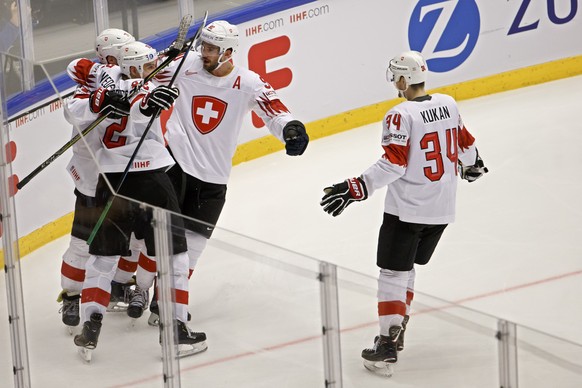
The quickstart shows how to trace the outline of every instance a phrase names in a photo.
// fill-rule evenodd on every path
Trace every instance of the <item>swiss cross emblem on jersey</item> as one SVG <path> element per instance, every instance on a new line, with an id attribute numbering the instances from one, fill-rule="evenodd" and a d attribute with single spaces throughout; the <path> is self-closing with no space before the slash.
<path id="1" fill-rule="evenodd" d="M 225 114 L 227 106 L 227 103 L 217 98 L 209 96 L 194 96 L 192 100 L 192 117 L 196 128 L 203 134 L 207 134 L 213 131 L 221 122 Z"/>

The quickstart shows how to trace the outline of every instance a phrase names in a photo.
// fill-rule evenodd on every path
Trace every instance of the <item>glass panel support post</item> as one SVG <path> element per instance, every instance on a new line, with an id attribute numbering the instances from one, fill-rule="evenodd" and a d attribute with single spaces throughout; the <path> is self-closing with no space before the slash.
<path id="1" fill-rule="evenodd" d="M 342 378 L 341 351 L 339 313 L 339 306 L 337 276 L 337 267 L 331 263 L 321 262 L 319 267 L 320 271 L 318 278 L 320 282 L 320 293 L 322 317 L 323 350 L 324 360 L 325 388 L 343 388 Z"/>
<path id="2" fill-rule="evenodd" d="M 195 20 L 194 15 L 195 17 L 194 8 L 194 4 L 193 0 L 178 0 L 179 12 L 180 21 L 185 15 L 191 14 L 193 18 L 193 20 Z"/>
<path id="3" fill-rule="evenodd" d="M 24 307 L 23 289 L 21 272 L 14 198 L 11 194 L 10 182 L 14 179 L 11 162 L 15 156 L 11 154 L 13 147 L 10 147 L 9 132 L 6 109 L 4 87 L 0 83 L 0 117 L 3 121 L 0 130 L 0 225 L 6 286 L 6 292 L 13 365 L 14 383 L 15 388 L 29 388 L 31 384 Z M 2 74 L 0 68 L 0 80 Z"/>
<path id="4" fill-rule="evenodd" d="M 181 387 L 179 363 L 177 355 L 176 337 L 174 319 L 174 307 L 172 301 L 172 260 L 170 240 L 171 234 L 171 227 L 169 221 L 169 214 L 165 210 L 158 208 L 154 208 L 152 225 L 153 224 L 156 249 L 157 283 L 158 291 L 159 323 L 162 351 L 163 373 L 163 388 L 176 388 Z"/>
<path id="5" fill-rule="evenodd" d="M 498 330 L 496 336 L 498 340 L 499 362 L 499 372 L 500 388 L 518 388 L 518 369 L 517 346 L 516 324 L 514 323 L 503 320 L 498 320 Z"/>
<path id="6" fill-rule="evenodd" d="M 34 71 L 34 50 L 33 27 L 30 0 L 18 0 L 17 3 L 19 11 L 21 46 L 21 57 L 25 59 L 22 62 L 22 74 L 21 74 L 23 90 L 29 91 L 35 86 Z"/>
<path id="7" fill-rule="evenodd" d="M 109 17 L 108 4 L 108 0 L 94 0 L 93 3 L 95 23 L 96 35 L 97 36 L 104 30 L 109 28 Z"/>

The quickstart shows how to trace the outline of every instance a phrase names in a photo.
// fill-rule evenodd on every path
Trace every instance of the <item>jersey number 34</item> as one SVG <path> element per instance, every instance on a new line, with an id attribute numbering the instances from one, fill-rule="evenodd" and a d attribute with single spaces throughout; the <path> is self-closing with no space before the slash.
<path id="1" fill-rule="evenodd" d="M 445 171 L 442 148 L 438 132 L 434 132 L 426 133 L 422 138 L 420 142 L 420 146 L 422 150 L 426 150 L 425 155 L 426 160 L 433 163 L 429 166 L 424 167 L 424 175 L 431 181 L 437 181 L 441 179 Z M 446 157 L 453 165 L 453 169 L 457 175 L 458 150 L 457 135 L 457 128 L 445 129 L 446 137 Z"/>

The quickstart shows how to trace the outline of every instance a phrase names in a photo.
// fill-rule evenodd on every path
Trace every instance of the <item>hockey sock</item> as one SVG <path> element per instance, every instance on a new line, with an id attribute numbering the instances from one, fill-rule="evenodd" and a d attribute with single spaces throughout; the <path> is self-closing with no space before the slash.
<path id="1" fill-rule="evenodd" d="M 409 275 L 409 271 L 395 271 L 381 268 L 378 283 L 378 311 L 380 327 L 380 334 L 386 336 L 390 336 L 389 329 L 393 326 L 400 326 L 406 313 L 406 293 Z"/>
<path id="2" fill-rule="evenodd" d="M 83 282 L 85 278 L 85 269 L 87 261 L 90 256 L 88 252 L 88 246 L 85 241 L 71 235 L 70 245 L 63 255 L 61 270 L 61 286 L 63 290 L 67 290 L 68 294 L 76 293 L 80 293 L 83 286 Z"/>
<path id="3" fill-rule="evenodd" d="M 81 301 L 81 314 L 83 321 L 88 320 L 92 313 L 97 312 L 103 315 L 110 301 L 111 282 L 116 271 L 118 256 L 95 256 L 91 255 L 86 266 L 86 275 L 83 287 Z"/>
<path id="4" fill-rule="evenodd" d="M 413 270 L 409 271 L 409 276 L 406 295 L 406 315 L 410 315 L 411 305 L 411 303 L 414 297 L 414 290 L 415 274 L 415 270 L 413 266 Z"/>
<path id="5" fill-rule="evenodd" d="M 197 233 L 187 230 L 186 235 L 188 251 L 190 274 L 194 271 L 195 267 L 207 244 L 207 238 Z"/>

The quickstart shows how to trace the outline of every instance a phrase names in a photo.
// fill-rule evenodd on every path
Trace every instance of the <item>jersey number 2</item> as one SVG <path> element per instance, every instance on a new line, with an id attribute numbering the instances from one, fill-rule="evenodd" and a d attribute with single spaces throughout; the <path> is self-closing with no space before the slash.
<path id="1" fill-rule="evenodd" d="M 126 128 L 128 117 L 124 115 L 119 123 L 114 123 L 108 126 L 103 137 L 103 144 L 109 149 L 120 147 L 125 145 L 128 137 L 119 135 L 117 134 L 123 132 Z"/>

